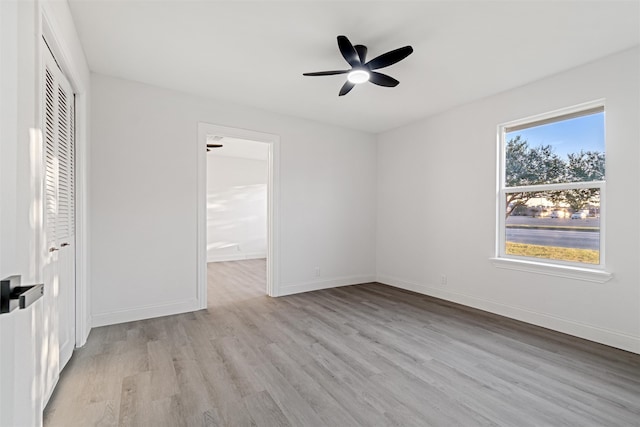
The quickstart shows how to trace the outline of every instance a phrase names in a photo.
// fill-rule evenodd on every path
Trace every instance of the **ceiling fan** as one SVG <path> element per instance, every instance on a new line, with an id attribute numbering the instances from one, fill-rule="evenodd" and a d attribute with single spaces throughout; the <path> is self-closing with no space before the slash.
<path id="1" fill-rule="evenodd" d="M 206 146 L 207 148 L 207 152 L 208 152 L 212 151 L 209 149 L 214 148 L 222 148 L 223 144 L 217 142 L 222 141 L 223 137 L 221 136 L 217 136 L 207 135 L 207 139 L 206 137 L 207 142 Z"/>
<path id="2" fill-rule="evenodd" d="M 339 96 L 345 95 L 351 91 L 355 85 L 369 81 L 374 84 L 387 87 L 394 87 L 398 85 L 399 81 L 387 75 L 374 71 L 378 69 L 390 66 L 402 60 L 411 54 L 414 49 L 410 46 L 405 46 L 388 52 L 378 56 L 370 61 L 366 62 L 367 47 L 363 45 L 353 45 L 344 34 L 337 37 L 339 50 L 346 61 L 353 68 L 346 70 L 327 71 L 317 72 L 303 73 L 304 76 L 324 76 L 348 73 L 347 80 L 340 90 Z"/>

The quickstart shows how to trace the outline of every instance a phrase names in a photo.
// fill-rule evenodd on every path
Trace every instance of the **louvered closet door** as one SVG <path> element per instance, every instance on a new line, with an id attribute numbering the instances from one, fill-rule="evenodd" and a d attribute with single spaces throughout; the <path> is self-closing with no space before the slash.
<path id="1" fill-rule="evenodd" d="M 74 97 L 71 86 L 57 65 L 46 45 L 43 42 L 44 60 L 43 104 L 44 225 L 46 248 L 44 267 L 45 297 L 45 310 L 46 324 L 49 325 L 46 368 L 42 370 L 45 375 L 45 396 L 49 396 L 57 380 L 60 371 L 70 359 L 75 344 L 75 124 Z"/>
<path id="2" fill-rule="evenodd" d="M 58 209 L 56 224 L 56 235 L 59 245 L 59 285 L 60 289 L 58 310 L 59 326 L 59 346 L 60 370 L 67 363 L 71 356 L 75 342 L 75 278 L 74 183 L 74 116 L 74 97 L 70 86 L 62 74 L 58 86 Z"/>

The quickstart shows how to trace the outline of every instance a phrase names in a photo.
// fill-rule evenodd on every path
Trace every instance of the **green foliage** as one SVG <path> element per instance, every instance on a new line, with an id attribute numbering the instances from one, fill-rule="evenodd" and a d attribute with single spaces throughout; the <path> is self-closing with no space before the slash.
<path id="1" fill-rule="evenodd" d="M 548 145 L 532 147 L 518 135 L 507 142 L 506 147 L 505 177 L 506 187 L 561 183 L 597 181 L 604 180 L 605 174 L 605 157 L 604 153 L 588 151 L 568 154 L 566 161 L 553 152 L 552 146 Z M 555 204 L 566 203 L 575 211 L 583 209 L 588 203 L 597 200 L 599 193 L 597 189 L 578 189 L 574 190 L 508 193 L 506 203 L 506 214 L 507 218 L 519 206 L 525 205 L 530 200 L 534 198 L 546 198 Z"/>
<path id="2" fill-rule="evenodd" d="M 604 153 L 587 151 L 587 152 L 582 151 L 579 153 L 568 154 L 567 175 L 568 182 L 583 182 L 605 180 L 605 157 Z M 578 189 L 574 190 L 568 190 L 563 192 L 564 201 L 575 211 L 583 209 L 588 203 L 598 198 L 599 194 L 597 189 Z"/>
<path id="3" fill-rule="evenodd" d="M 562 182 L 565 175 L 566 164 L 557 154 L 553 153 L 552 147 L 548 145 L 531 148 L 526 140 L 521 140 L 519 135 L 507 142 L 506 157 L 506 170 L 505 176 L 507 187 L 541 184 L 557 183 Z"/>
<path id="4" fill-rule="evenodd" d="M 605 157 L 604 153 L 587 151 L 587 152 L 582 151 L 579 153 L 574 153 L 568 154 L 568 162 L 566 166 L 566 170 L 567 182 L 578 182 L 597 181 L 605 179 Z"/>

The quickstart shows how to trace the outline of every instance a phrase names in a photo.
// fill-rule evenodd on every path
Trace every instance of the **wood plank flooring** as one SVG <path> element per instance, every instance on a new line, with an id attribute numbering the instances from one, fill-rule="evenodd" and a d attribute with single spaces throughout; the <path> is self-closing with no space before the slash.
<path id="1" fill-rule="evenodd" d="M 264 295 L 265 262 L 261 260 L 209 264 L 209 308 L 198 312 L 92 329 L 87 345 L 74 353 L 45 412 L 45 426 L 486 426 L 640 426 L 640 356 L 436 299 L 374 283 L 320 291 L 273 299 Z"/>

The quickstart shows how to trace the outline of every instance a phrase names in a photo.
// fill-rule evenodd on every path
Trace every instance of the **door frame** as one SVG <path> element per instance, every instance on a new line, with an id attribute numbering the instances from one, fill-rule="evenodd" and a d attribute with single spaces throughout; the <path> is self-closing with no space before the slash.
<path id="1" fill-rule="evenodd" d="M 197 245 L 197 297 L 199 309 L 207 309 L 207 266 L 206 245 L 207 221 L 206 202 L 207 198 L 206 189 L 206 145 L 207 135 L 212 135 L 249 140 L 268 144 L 267 216 L 267 254 L 266 277 L 266 294 L 271 297 L 279 296 L 279 191 L 279 149 L 280 139 L 278 135 L 243 129 L 217 125 L 203 122 L 198 122 L 197 148 Z"/>
<path id="2" fill-rule="evenodd" d="M 64 41 L 63 29 L 56 22 L 54 13 L 48 10 L 52 6 L 45 2 L 41 2 L 38 41 L 38 46 L 42 46 L 40 39 L 44 38 L 54 56 L 56 61 L 71 85 L 75 98 L 75 250 L 75 347 L 81 347 L 86 343 L 91 327 L 91 318 L 89 302 L 90 292 L 89 288 L 88 253 L 89 242 L 88 233 L 88 193 L 87 189 L 88 177 L 88 114 L 89 90 L 82 78 L 84 65 L 75 62 L 71 53 L 71 49 Z M 38 68 L 37 77 L 42 83 L 43 57 L 44 51 L 38 55 Z M 42 104 L 42 89 L 39 82 L 36 98 L 38 105 Z M 45 240 L 40 237 L 39 248 L 44 251 Z M 43 119 L 38 112 L 38 122 L 42 130 Z M 42 265 L 43 259 L 37 253 L 38 265 Z"/>

